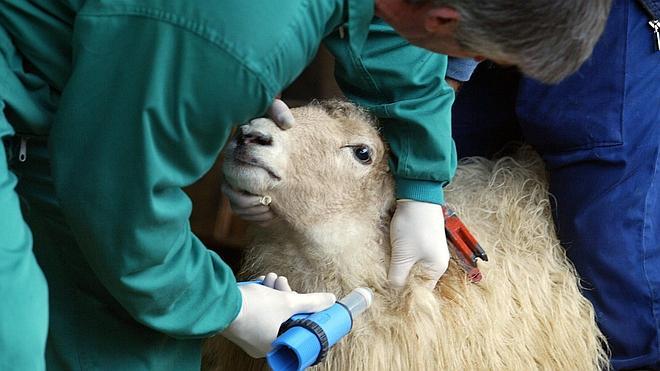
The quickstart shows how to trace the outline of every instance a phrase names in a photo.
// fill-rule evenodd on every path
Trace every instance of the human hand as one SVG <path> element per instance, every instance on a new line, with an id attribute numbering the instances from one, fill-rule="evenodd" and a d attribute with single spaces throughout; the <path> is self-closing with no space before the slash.
<path id="1" fill-rule="evenodd" d="M 270 197 L 256 195 L 240 190 L 234 188 L 225 182 L 221 186 L 222 191 L 229 200 L 232 211 L 238 216 L 244 220 L 254 222 L 263 226 L 267 225 L 275 216 L 269 208 L 270 201 Z M 275 99 L 267 112 L 269 117 L 283 130 L 289 129 L 295 124 L 295 120 L 288 106 L 281 99 Z"/>
<path id="2" fill-rule="evenodd" d="M 445 80 L 450 87 L 452 87 L 455 93 L 458 93 L 463 83 L 463 82 L 447 77 Z"/>
<path id="3" fill-rule="evenodd" d="M 318 293 L 300 294 L 292 292 L 285 277 L 277 277 L 275 273 L 271 273 L 264 278 L 264 284 L 247 284 L 239 285 L 242 297 L 242 307 L 237 317 L 222 334 L 226 338 L 240 347 L 249 355 L 254 358 L 264 357 L 271 349 L 271 344 L 276 338 L 281 324 L 295 314 L 316 312 L 326 309 L 336 302 L 335 295 L 328 293 Z M 278 291 L 278 287 L 284 289 Z"/>
<path id="4" fill-rule="evenodd" d="M 295 124 L 295 119 L 289 108 L 281 99 L 275 99 L 267 112 L 269 118 L 275 122 L 282 130 L 290 129 Z"/>
<path id="5" fill-rule="evenodd" d="M 270 198 L 266 196 L 260 196 L 249 193 L 245 191 L 235 189 L 225 181 L 221 185 L 221 189 L 229 201 L 232 211 L 243 220 L 254 222 L 262 226 L 266 225 L 275 217 L 269 206 L 270 202 Z"/>
<path id="6" fill-rule="evenodd" d="M 427 286 L 432 289 L 447 269 L 449 262 L 449 253 L 444 228 L 444 215 L 441 205 L 410 200 L 397 200 L 397 206 L 390 225 L 390 238 L 392 249 L 388 278 L 393 286 L 399 288 L 404 286 L 411 270 L 415 263 L 420 262 L 426 276 L 430 279 Z"/>

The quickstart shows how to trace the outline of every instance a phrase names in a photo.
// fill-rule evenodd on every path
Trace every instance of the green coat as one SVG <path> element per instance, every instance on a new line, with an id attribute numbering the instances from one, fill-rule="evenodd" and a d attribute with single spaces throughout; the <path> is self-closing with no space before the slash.
<path id="1" fill-rule="evenodd" d="M 44 104 L 44 111 L 55 114 L 51 121 L 9 120 L 16 131 L 48 137 L 49 151 L 34 139 L 28 161 L 14 169 L 23 185 L 18 190 L 31 204 L 27 219 L 35 235 L 35 251 L 50 285 L 51 318 L 46 360 L 50 369 L 172 370 L 196 369 L 199 365 L 199 340 L 223 330 L 240 310 L 240 296 L 230 269 L 192 234 L 188 221 L 192 203 L 180 189 L 199 179 L 212 165 L 234 125 L 263 114 L 275 96 L 294 80 L 314 56 L 323 41 L 337 58 L 337 78 L 346 95 L 382 118 L 383 130 L 394 153 L 391 165 L 397 180 L 398 197 L 442 203 L 442 189 L 455 171 L 455 152 L 450 135 L 450 109 L 454 93 L 444 82 L 446 58 L 409 45 L 373 15 L 373 0 L 204 1 L 200 0 L 12 0 L 0 2 L 0 24 L 12 35 L 13 41 L 25 59 L 24 68 L 45 83 L 54 109 Z"/>

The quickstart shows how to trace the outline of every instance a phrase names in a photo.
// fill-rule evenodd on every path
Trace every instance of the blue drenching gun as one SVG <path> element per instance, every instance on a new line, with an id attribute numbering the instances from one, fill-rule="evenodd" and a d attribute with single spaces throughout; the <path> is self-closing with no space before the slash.
<path id="1" fill-rule="evenodd" d="M 353 324 L 353 318 L 366 310 L 372 304 L 373 296 L 371 289 L 361 287 L 357 288 L 326 310 L 311 314 L 299 314 L 292 317 L 282 325 L 279 336 L 272 344 L 273 349 L 267 354 L 266 358 L 269 365 L 274 371 L 301 371 L 322 361 L 326 355 L 329 348 L 350 332 Z"/>

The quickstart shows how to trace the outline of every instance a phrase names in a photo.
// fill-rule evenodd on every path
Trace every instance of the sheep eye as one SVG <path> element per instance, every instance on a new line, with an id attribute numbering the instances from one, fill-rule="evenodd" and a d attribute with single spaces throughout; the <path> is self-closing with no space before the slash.
<path id="1" fill-rule="evenodd" d="M 361 145 L 353 147 L 353 151 L 354 155 L 357 160 L 366 165 L 372 163 L 371 152 L 369 148 L 369 147 Z"/>

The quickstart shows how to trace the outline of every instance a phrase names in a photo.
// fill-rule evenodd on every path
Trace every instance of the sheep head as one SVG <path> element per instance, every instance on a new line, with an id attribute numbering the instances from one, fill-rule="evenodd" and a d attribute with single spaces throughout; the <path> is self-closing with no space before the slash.
<path id="1" fill-rule="evenodd" d="M 235 137 L 226 148 L 223 169 L 227 182 L 237 188 L 256 194 L 270 196 L 272 200 L 271 207 L 284 222 L 298 231 L 306 231 L 335 220 L 362 220 L 371 224 L 385 218 L 393 203 L 393 181 L 388 169 L 387 150 L 370 116 L 352 104 L 339 101 L 328 101 L 292 109 L 297 124 L 290 129 L 282 130 L 270 119 L 258 118 L 240 127 Z"/>

